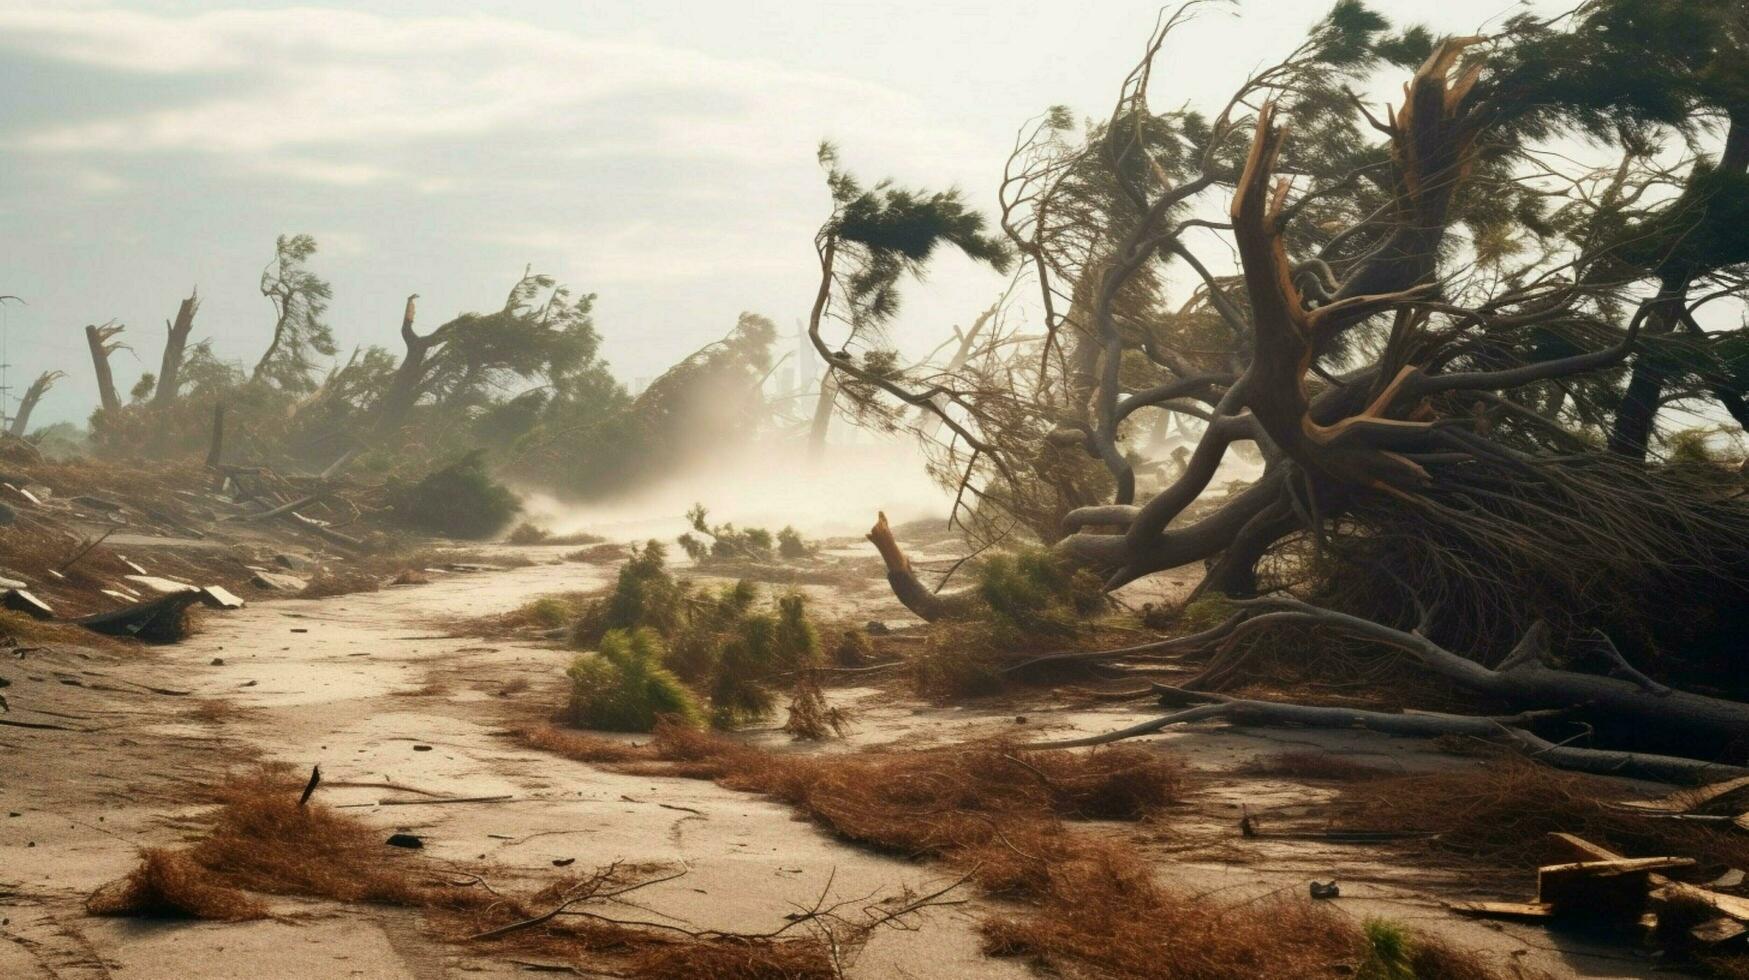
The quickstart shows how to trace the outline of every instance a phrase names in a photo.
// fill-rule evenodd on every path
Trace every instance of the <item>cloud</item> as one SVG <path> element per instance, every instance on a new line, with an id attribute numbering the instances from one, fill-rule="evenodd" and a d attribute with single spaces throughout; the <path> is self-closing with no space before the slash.
<path id="1" fill-rule="evenodd" d="M 897 92 L 847 77 L 709 55 L 646 41 L 590 37 L 495 17 L 388 17 L 336 9 L 224 10 L 179 17 L 102 8 L 74 10 L 0 7 L 0 49 L 94 69 L 124 85 L 128 75 L 193 79 L 201 83 L 176 98 L 133 111 L 58 120 L 4 136 L 13 147 L 41 154 L 208 153 L 278 177 L 337 184 L 431 179 L 386 163 L 397 152 L 433 143 L 511 138 L 547 142 L 550 153 L 720 160 L 743 164 L 794 162 L 819 133 L 849 128 L 882 133 L 896 157 L 921 162 L 967 149 L 954 135 L 931 123 L 928 108 Z"/>

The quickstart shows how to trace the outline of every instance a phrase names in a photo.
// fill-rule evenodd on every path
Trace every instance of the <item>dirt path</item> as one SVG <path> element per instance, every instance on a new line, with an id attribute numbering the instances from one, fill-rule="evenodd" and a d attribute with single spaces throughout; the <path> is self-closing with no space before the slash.
<path id="1" fill-rule="evenodd" d="M 87 730 L 0 728 L 0 883 L 0 978 L 413 977 L 522 974 L 526 966 L 485 959 L 424 939 L 411 913 L 290 900 L 273 902 L 278 918 L 246 924 L 170 924 L 86 917 L 81 904 L 92 888 L 127 871 L 140 845 L 174 843 L 186 827 L 192 788 L 257 759 L 323 766 L 325 799 L 383 828 L 420 834 L 433 858 L 502 867 L 508 877 L 551 872 L 553 861 L 685 863 L 687 875 L 638 894 L 643 909 L 701 928 L 764 930 L 825 891 L 845 900 L 908 887 L 921 891 L 949 880 L 940 867 L 894 860 L 841 844 L 791 816 L 789 809 L 701 781 L 619 775 L 526 749 L 503 737 L 506 726 L 540 717 L 562 702 L 565 652 L 524 643 L 445 637 L 435 621 L 507 610 L 540 593 L 600 587 L 612 578 L 612 567 L 568 564 L 441 577 L 434 583 L 324 600 L 263 603 L 207 621 L 188 642 L 141 653 L 32 652 L 0 664 L 15 719 Z M 1164 832 L 1158 854 L 1163 876 L 1190 889 L 1241 899 L 1335 877 L 1344 884 L 1338 907 L 1358 917 L 1390 916 L 1556 975 L 1641 976 L 1651 964 L 1618 951 L 1557 950 L 1543 930 L 1463 921 L 1442 910 L 1439 897 L 1478 886 L 1395 867 L 1369 851 L 1296 841 L 1240 841 L 1235 830 L 1241 810 L 1315 801 L 1320 791 L 1290 783 L 1214 777 Z M 840 688 L 831 697 L 856 713 L 853 738 L 825 750 L 892 742 L 920 745 L 1002 730 L 1052 734 L 1109 729 L 1148 716 L 1147 711 L 1069 709 L 1049 703 L 942 709 L 914 703 L 873 688 Z M 855 963 L 857 977 L 1031 977 L 1024 964 L 979 955 L 975 905 L 930 910 L 917 931 L 882 930 Z M 1223 731 L 1190 731 L 1157 739 L 1215 774 L 1285 746 L 1282 741 Z M 1288 736 L 1409 768 L 1452 764 L 1402 741 L 1339 732 Z M 898 616 L 882 589 L 812 589 L 837 612 L 872 619 Z M 418 800 L 421 792 L 448 797 L 509 797 L 493 803 L 382 805 L 382 800 Z M 776 749 L 790 744 L 774 732 L 751 736 Z M 1525 883 L 1501 882 L 1497 890 L 1510 896 Z"/>

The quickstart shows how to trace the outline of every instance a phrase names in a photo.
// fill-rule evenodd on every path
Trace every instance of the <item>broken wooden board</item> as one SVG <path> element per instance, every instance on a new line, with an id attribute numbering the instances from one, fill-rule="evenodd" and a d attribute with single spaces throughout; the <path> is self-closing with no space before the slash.
<path id="1" fill-rule="evenodd" d="M 223 587 L 215 585 L 209 585 L 198 590 L 202 603 L 208 607 L 228 610 L 242 608 L 246 604 L 243 600 Z"/>
<path id="2" fill-rule="evenodd" d="M 1625 920 L 1636 919 L 1645 912 L 1653 886 L 1650 873 L 1694 866 L 1693 859 L 1672 857 L 1632 858 L 1592 860 L 1539 867 L 1536 903 L 1549 905 L 1555 915 L 1582 914 L 1590 918 Z"/>
<path id="3" fill-rule="evenodd" d="M 54 618 L 53 610 L 43 601 L 24 589 L 12 588 L 0 594 L 0 604 L 7 609 L 24 613 L 40 621 Z"/>
<path id="4" fill-rule="evenodd" d="M 1722 916 L 1699 924 L 1689 929 L 1689 935 L 1698 942 L 1714 945 L 1735 940 L 1749 933 L 1749 926 L 1732 918 Z"/>
<path id="5" fill-rule="evenodd" d="M 1749 899 L 1717 892 L 1700 886 L 1675 881 L 1653 871 L 1647 877 L 1654 890 L 1651 896 L 1654 901 L 1676 899 L 1699 902 L 1710 906 L 1722 915 L 1741 922 L 1749 923 Z M 1550 835 L 1553 840 L 1580 858 L 1591 860 L 1619 860 L 1624 856 L 1569 833 L 1555 832 Z"/>
<path id="6" fill-rule="evenodd" d="M 1519 921 L 1546 921 L 1554 916 L 1554 906 L 1541 902 L 1468 902 L 1451 904 L 1447 907 L 1460 914 L 1488 918 L 1501 918 Z"/>
<path id="7" fill-rule="evenodd" d="M 1617 808 L 1656 813 L 1687 813 L 1713 800 L 1749 786 L 1749 776 L 1743 776 L 1688 789 L 1681 790 L 1660 798 L 1649 800 L 1624 801 L 1613 804 Z"/>
<path id="8" fill-rule="evenodd" d="M 151 575 L 128 575 L 122 577 L 127 581 L 159 595 L 169 595 L 184 592 L 196 591 L 196 586 L 191 584 Z"/>

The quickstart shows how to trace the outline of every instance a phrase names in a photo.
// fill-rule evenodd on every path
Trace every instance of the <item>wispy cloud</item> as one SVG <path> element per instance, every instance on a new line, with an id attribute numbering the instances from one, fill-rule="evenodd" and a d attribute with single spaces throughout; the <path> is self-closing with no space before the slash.
<path id="1" fill-rule="evenodd" d="M 0 7 L 0 47 L 119 75 L 211 79 L 177 101 L 120 113 L 65 119 L 8 134 L 11 146 L 42 154 L 200 153 L 235 159 L 241 167 L 273 169 L 278 176 L 341 184 L 423 179 L 383 163 L 394 150 L 433 142 L 511 137 L 546 142 L 554 153 L 632 155 L 754 163 L 796 159 L 819 131 L 852 126 L 894 134 L 895 152 L 932 155 L 956 150 L 955 135 L 931 127 L 926 110 L 904 95 L 858 80 L 755 61 L 723 58 L 648 42 L 589 37 L 493 17 L 392 18 L 333 9 L 227 10 L 180 17 L 113 10 L 47 10 Z"/>

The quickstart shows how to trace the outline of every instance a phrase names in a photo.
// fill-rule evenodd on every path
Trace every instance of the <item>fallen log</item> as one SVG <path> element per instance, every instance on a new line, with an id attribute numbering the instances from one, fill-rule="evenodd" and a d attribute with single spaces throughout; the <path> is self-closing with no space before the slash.
<path id="1" fill-rule="evenodd" d="M 1157 733 L 1172 726 L 1199 721 L 1221 720 L 1237 726 L 1363 729 L 1384 734 L 1424 738 L 1453 735 L 1502 740 L 1542 763 L 1569 770 L 1671 783 L 1691 783 L 1710 778 L 1749 775 L 1749 768 L 1674 756 L 1593 749 L 1552 743 L 1522 727 L 1562 712 L 1531 711 L 1509 716 L 1468 716 L 1427 712 L 1399 713 L 1230 698 L 1222 695 L 1163 688 L 1173 698 L 1204 698 L 1212 701 L 1109 733 L 1072 739 L 1030 743 L 1021 747 L 1041 750 L 1094 746 Z"/>

